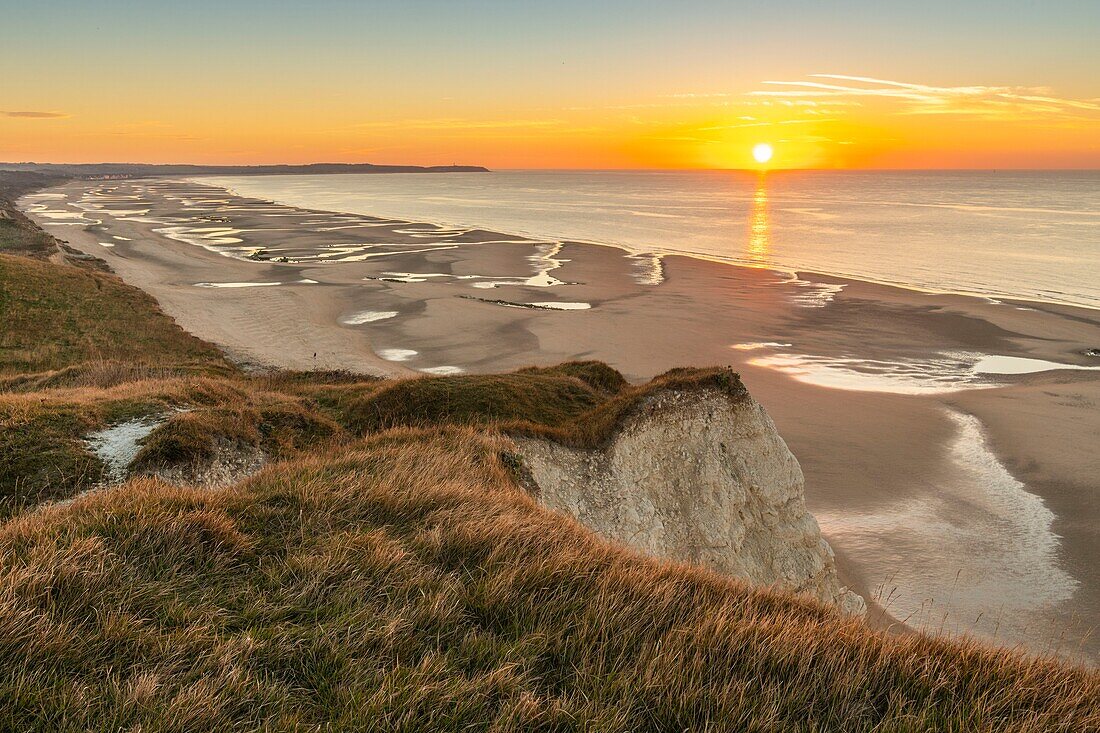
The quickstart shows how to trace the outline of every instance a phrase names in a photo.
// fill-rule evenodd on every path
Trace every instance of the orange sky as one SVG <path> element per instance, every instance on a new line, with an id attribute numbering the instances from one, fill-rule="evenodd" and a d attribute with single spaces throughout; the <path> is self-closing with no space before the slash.
<path id="1" fill-rule="evenodd" d="M 1100 62 L 1094 40 L 1100 36 L 1100 10 L 1017 2 L 954 4 L 933 0 L 907 11 L 851 0 L 860 18 L 806 1 L 777 2 L 767 11 L 751 5 L 687 0 L 672 10 L 661 4 L 611 0 L 597 8 L 570 0 L 552 4 L 415 0 L 406 4 L 318 2 L 310 4 L 216 3 L 198 0 L 185 7 L 148 7 L 119 2 L 43 3 L 19 9 L 0 49 L 0 69 L 10 70 L 0 91 L 0 160 L 58 162 L 299 163 L 325 161 L 425 164 L 480 164 L 495 168 L 752 168 L 751 147 L 760 141 L 773 144 L 775 168 L 1100 168 Z"/>

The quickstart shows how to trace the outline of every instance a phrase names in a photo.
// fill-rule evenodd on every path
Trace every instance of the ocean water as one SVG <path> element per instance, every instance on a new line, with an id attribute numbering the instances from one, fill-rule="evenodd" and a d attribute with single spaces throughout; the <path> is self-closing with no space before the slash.
<path id="1" fill-rule="evenodd" d="M 417 174 L 214 177 L 200 179 L 245 195 L 304 207 L 388 217 L 460 227 L 478 227 L 550 241 L 581 241 L 618 246 L 633 252 L 662 254 L 681 253 L 757 266 L 831 274 L 931 290 L 1062 303 L 1100 308 L 1100 171 L 1046 172 L 771 172 L 765 175 L 737 172 L 505 171 L 485 174 Z"/>

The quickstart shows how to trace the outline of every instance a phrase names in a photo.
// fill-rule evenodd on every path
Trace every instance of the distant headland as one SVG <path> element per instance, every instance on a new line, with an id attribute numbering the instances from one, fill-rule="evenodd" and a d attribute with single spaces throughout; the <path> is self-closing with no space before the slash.
<path id="1" fill-rule="evenodd" d="M 23 162 L 19 163 L 0 163 L 0 170 L 27 171 L 87 178 L 128 178 L 154 176 L 204 175 L 208 174 L 237 175 L 351 174 L 422 173 L 489 172 L 487 168 L 479 166 L 462 166 L 458 165 L 442 166 L 381 165 L 366 163 L 319 163 L 296 165 L 285 164 L 224 166 L 220 165 L 114 163 L 69 164 Z"/>

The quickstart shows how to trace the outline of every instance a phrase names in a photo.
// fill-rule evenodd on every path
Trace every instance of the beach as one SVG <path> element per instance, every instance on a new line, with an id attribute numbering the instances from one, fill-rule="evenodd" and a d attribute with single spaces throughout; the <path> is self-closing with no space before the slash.
<path id="1" fill-rule="evenodd" d="M 915 627 L 967 631 L 1034 649 L 1100 660 L 1100 643 L 1087 632 L 1100 624 L 1100 572 L 1094 560 L 1100 525 L 1100 409 L 1100 358 L 1085 353 L 1100 346 L 1100 311 L 1066 305 L 928 292 L 813 273 L 793 273 L 677 255 L 641 255 L 613 247 L 295 207 L 239 196 L 202 182 L 152 179 L 132 181 L 75 181 L 23 199 L 21 206 L 39 224 L 74 247 L 105 260 L 124 280 L 151 293 L 180 325 L 243 363 L 297 369 L 343 369 L 387 376 L 491 372 L 572 360 L 601 359 L 637 381 L 678 366 L 732 365 L 771 415 L 807 475 L 807 502 L 837 554 L 845 581 L 883 607 L 886 615 Z"/>

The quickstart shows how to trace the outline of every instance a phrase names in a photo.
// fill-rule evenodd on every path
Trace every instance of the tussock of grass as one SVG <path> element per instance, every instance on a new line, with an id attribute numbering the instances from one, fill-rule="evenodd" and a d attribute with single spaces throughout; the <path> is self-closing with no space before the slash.
<path id="1" fill-rule="evenodd" d="M 736 399 L 748 395 L 738 374 L 727 368 L 688 369 L 678 368 L 665 373 L 643 385 L 622 387 L 618 392 L 591 409 L 565 422 L 554 424 L 528 419 L 505 423 L 500 426 L 502 431 L 515 435 L 550 439 L 571 447 L 592 449 L 606 446 L 626 419 L 650 398 L 663 391 L 688 392 L 705 389 L 718 389 Z"/>
<path id="2" fill-rule="evenodd" d="M 604 363 L 596 361 L 572 361 L 549 367 L 530 367 L 519 370 L 517 374 L 532 374 L 567 377 L 574 377 L 585 383 L 593 389 L 608 395 L 616 394 L 629 385 L 621 373 Z"/>
<path id="3" fill-rule="evenodd" d="M 175 415 L 159 426 L 144 440 L 142 449 L 134 459 L 132 469 L 138 471 L 148 471 L 159 467 L 198 462 L 211 458 L 215 452 L 215 447 L 221 442 L 245 446 L 257 446 L 260 441 L 256 411 L 227 408 L 212 408 L 194 412 L 189 412 Z"/>
<path id="4" fill-rule="evenodd" d="M 377 431 L 399 426 L 460 425 L 487 425 L 525 419 L 548 425 L 560 425 L 596 406 L 605 399 L 605 395 L 577 377 L 540 370 L 496 375 L 470 375 L 439 377 L 424 377 L 373 384 L 336 387 L 317 395 L 318 401 L 336 412 L 351 429 L 363 432 Z"/>
<path id="5" fill-rule="evenodd" d="M 271 395 L 267 395 L 267 403 L 229 407 L 212 407 L 176 414 L 154 430 L 145 440 L 142 448 L 134 460 L 132 470 L 139 472 L 176 465 L 200 463 L 213 457 L 218 446 L 227 444 L 239 447 L 260 447 L 271 457 L 284 457 L 297 451 L 317 446 L 342 431 L 339 425 L 287 397 L 270 403 Z"/>
<path id="6" fill-rule="evenodd" d="M 814 603 L 753 589 L 701 569 L 646 560 L 603 542 L 569 520 L 542 511 L 510 481 L 498 460 L 501 442 L 458 429 L 387 431 L 346 449 L 274 466 L 224 493 L 182 490 L 146 480 L 9 522 L 0 532 L 0 728 L 189 730 L 276 729 L 469 730 L 936 730 L 1078 731 L 1096 726 L 1100 685 L 1096 674 L 963 642 L 886 637 Z"/>

